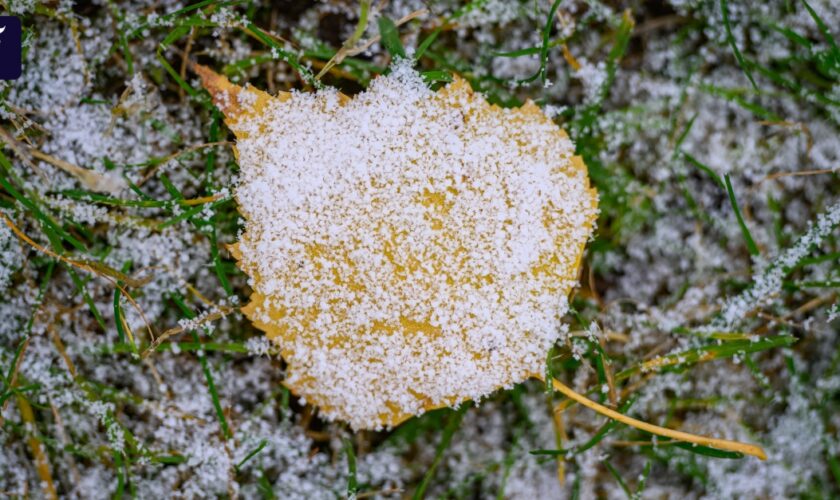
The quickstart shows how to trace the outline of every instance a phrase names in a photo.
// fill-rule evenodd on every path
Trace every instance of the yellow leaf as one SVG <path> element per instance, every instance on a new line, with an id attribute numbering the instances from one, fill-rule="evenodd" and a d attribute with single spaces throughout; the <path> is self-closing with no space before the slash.
<path id="1" fill-rule="evenodd" d="M 243 313 L 277 345 L 288 365 L 285 384 L 297 395 L 318 406 L 324 417 L 348 421 L 355 429 L 391 427 L 416 414 L 478 398 L 542 373 L 546 351 L 560 336 L 569 293 L 576 284 L 584 248 L 597 214 L 597 193 L 590 187 L 586 168 L 566 134 L 533 103 L 509 110 L 490 104 L 459 77 L 436 93 L 426 88 L 418 74 L 405 64 L 374 80 L 368 90 L 351 99 L 333 90 L 272 96 L 251 86 L 239 87 L 204 67 L 196 69 L 237 139 L 236 152 L 241 171 L 236 197 L 246 228 L 232 251 L 254 290 Z"/>

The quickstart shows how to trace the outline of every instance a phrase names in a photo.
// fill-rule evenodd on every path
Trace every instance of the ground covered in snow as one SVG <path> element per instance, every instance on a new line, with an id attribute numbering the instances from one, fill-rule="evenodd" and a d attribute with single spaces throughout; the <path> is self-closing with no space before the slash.
<path id="1" fill-rule="evenodd" d="M 21 79 L 0 86 L 0 493 L 21 496 L 183 498 L 215 497 L 301 498 L 441 496 L 449 498 L 736 497 L 830 497 L 840 493 L 840 397 L 840 230 L 840 9 L 833 0 L 750 2 L 677 0 L 649 2 L 450 0 L 223 2 L 46 2 L 4 0 L 0 8 L 24 21 L 24 70 Z M 766 461 L 670 441 L 610 422 L 531 381 L 497 392 L 481 401 L 426 413 L 389 430 L 355 432 L 341 420 L 330 421 L 283 385 L 287 368 L 276 346 L 240 312 L 255 285 L 238 268 L 228 245 L 239 239 L 244 223 L 234 199 L 248 179 L 231 150 L 234 137 L 190 66 L 190 60 L 271 93 L 332 87 L 356 96 L 403 55 L 415 67 L 399 66 L 420 96 L 438 90 L 458 75 L 494 104 L 512 108 L 532 100 L 570 135 L 599 195 L 598 225 L 585 253 L 579 287 L 545 309 L 568 309 L 545 357 L 546 371 L 596 401 L 647 422 L 698 434 L 760 444 L 770 456 Z M 305 148 L 345 161 L 334 141 L 355 139 L 352 121 L 317 123 L 303 107 L 291 115 L 297 132 L 313 127 Z M 372 122 L 410 121 L 408 102 Z M 485 306 L 488 329 L 501 346 L 509 340 Z M 421 154 L 407 137 L 403 150 L 377 153 L 409 159 Z M 319 359 L 320 373 L 341 374 L 343 360 Z M 343 377 L 332 397 L 351 397 L 356 389 Z M 418 377 L 431 384 L 444 370 L 432 365 Z M 512 283 L 496 293 L 512 293 L 528 284 Z M 475 315 L 455 306 L 452 313 L 475 321 Z M 341 185 L 322 182 L 324 198 Z M 278 219 L 276 241 L 291 222 Z"/>

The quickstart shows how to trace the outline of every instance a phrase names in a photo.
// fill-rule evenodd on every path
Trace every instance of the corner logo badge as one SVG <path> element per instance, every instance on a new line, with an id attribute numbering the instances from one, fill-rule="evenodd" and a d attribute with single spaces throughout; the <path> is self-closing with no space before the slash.
<path id="1" fill-rule="evenodd" d="M 22 72 L 22 55 L 21 36 L 22 32 L 20 19 L 15 16 L 0 16 L 0 80 L 14 80 L 20 77 Z"/>

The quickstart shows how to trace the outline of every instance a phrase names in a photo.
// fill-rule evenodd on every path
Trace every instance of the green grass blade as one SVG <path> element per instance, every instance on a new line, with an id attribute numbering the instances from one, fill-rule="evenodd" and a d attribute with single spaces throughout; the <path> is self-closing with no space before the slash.
<path id="1" fill-rule="evenodd" d="M 732 49 L 736 59 L 743 72 L 744 72 L 754 89 L 758 92 L 760 91 L 752 75 L 749 70 L 748 66 L 735 41 L 732 32 L 729 17 L 727 0 L 720 0 L 720 5 L 722 12 L 723 21 L 725 29 L 727 41 Z"/>
<path id="2" fill-rule="evenodd" d="M 347 457 L 348 469 L 347 498 L 355 498 L 358 490 L 356 467 L 356 459 L 353 444 L 349 439 L 345 438 L 343 441 L 343 449 Z"/>
<path id="3" fill-rule="evenodd" d="M 749 340 L 738 340 L 709 345 L 664 356 L 640 363 L 633 367 L 623 370 L 616 375 L 616 381 L 622 381 L 639 372 L 670 367 L 684 367 L 702 361 L 708 361 L 727 358 L 743 353 L 752 353 L 780 347 L 789 347 L 797 341 L 796 337 L 784 335 L 761 338 L 757 341 Z"/>
<path id="4" fill-rule="evenodd" d="M 415 60 L 419 61 L 434 42 L 438 37 L 441 31 L 441 28 L 436 28 L 433 32 L 428 35 L 418 46 L 415 52 L 414 56 Z"/>
<path id="5" fill-rule="evenodd" d="M 835 54 L 840 53 L 840 48 L 831 33 L 828 27 L 822 19 L 810 5 L 806 0 L 802 0 L 803 5 L 804 5 L 812 18 L 813 18 L 826 41 L 831 47 Z"/>
<path id="6" fill-rule="evenodd" d="M 745 240 L 749 253 L 753 256 L 758 256 L 760 253 L 756 244 L 752 237 L 739 208 L 728 174 L 727 173 L 724 177 L 725 184 L 728 196 Z"/>
<path id="7" fill-rule="evenodd" d="M 385 16 L 381 16 L 378 20 L 378 26 L 382 44 L 392 57 L 397 58 L 405 58 L 406 56 L 405 51 L 399 36 L 399 32 L 393 21 L 389 18 Z"/>
<path id="8" fill-rule="evenodd" d="M 267 444 L 267 440 L 263 439 L 260 443 L 241 460 L 235 467 L 238 472 L 246 463 L 260 452 Z"/>
<path id="9" fill-rule="evenodd" d="M 449 446 L 451 442 L 452 437 L 459 427 L 465 413 L 471 405 L 470 403 L 464 403 L 456 410 L 451 414 L 446 426 L 443 431 L 441 439 L 436 451 L 435 458 L 413 495 L 413 500 L 418 500 L 424 498 L 426 490 L 434 476 L 436 470 L 442 460 L 444 453 Z"/>
<path id="10" fill-rule="evenodd" d="M 232 435 L 222 408 L 212 373 L 206 358 L 200 349 L 197 356 L 206 380 L 211 399 L 225 439 L 230 439 Z M 194 319 L 195 315 L 192 311 L 183 301 L 178 293 L 170 295 L 183 314 L 189 319 Z M 192 336 L 195 343 L 200 344 L 199 338 L 195 330 L 191 330 Z"/>
<path id="11" fill-rule="evenodd" d="M 614 468 L 608 460 L 605 460 L 603 463 L 609 472 L 618 483 L 622 490 L 625 494 L 629 500 L 633 498 L 633 496 L 629 488 L 619 472 Z"/>
<path id="12" fill-rule="evenodd" d="M 673 446 L 696 454 L 714 458 L 729 459 L 741 459 L 745 457 L 742 453 L 721 450 L 691 443 L 679 442 L 673 442 Z M 661 441 L 660 444 L 664 444 Z"/>

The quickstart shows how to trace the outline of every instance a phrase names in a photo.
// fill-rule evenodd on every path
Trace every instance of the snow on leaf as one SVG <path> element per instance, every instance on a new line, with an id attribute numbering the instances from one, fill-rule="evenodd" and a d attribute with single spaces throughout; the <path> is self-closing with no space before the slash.
<path id="1" fill-rule="evenodd" d="M 317 405 L 327 418 L 347 420 L 356 429 L 393 426 L 416 414 L 478 398 L 541 373 L 547 349 L 558 337 L 570 290 L 575 286 L 583 252 L 597 214 L 597 196 L 567 134 L 530 101 L 520 108 L 506 109 L 491 105 L 460 78 L 434 93 L 407 62 L 401 62 L 352 99 L 334 90 L 282 93 L 275 97 L 252 87 L 238 87 L 206 68 L 196 68 L 237 138 L 236 151 L 242 172 L 235 196 L 247 224 L 233 252 L 255 291 L 243 312 L 276 343 L 289 366 L 285 383 L 295 394 Z"/>

